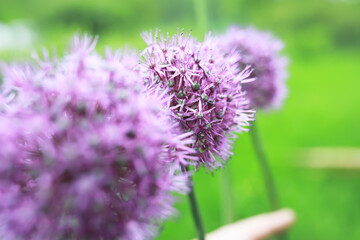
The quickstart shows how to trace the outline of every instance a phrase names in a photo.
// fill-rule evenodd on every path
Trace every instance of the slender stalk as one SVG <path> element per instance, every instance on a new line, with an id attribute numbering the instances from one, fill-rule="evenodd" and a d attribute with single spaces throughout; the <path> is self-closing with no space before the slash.
<path id="1" fill-rule="evenodd" d="M 265 151 L 260 138 L 257 127 L 255 126 L 258 125 L 254 122 L 250 132 L 251 137 L 252 141 L 257 157 L 260 166 L 267 192 L 268 197 L 270 204 L 271 210 L 275 210 L 279 209 L 280 205 L 279 202 L 278 195 L 274 179 L 266 156 Z M 287 237 L 285 233 L 278 235 L 279 240 L 283 240 L 287 239 Z"/>
<path id="2" fill-rule="evenodd" d="M 234 219 L 234 213 L 233 215 L 234 209 L 234 199 L 233 195 L 231 191 L 231 185 L 230 172 L 227 167 L 221 170 L 220 175 L 219 183 L 221 198 L 221 208 L 222 222 L 225 224 L 232 222 Z M 201 34 L 205 34 L 208 30 L 207 2 L 207 0 L 194 0 L 194 8 L 196 17 L 197 27 Z"/>
<path id="3" fill-rule="evenodd" d="M 230 223 L 234 221 L 234 199 L 231 189 L 231 181 L 229 167 L 226 166 L 217 173 L 221 176 L 219 176 L 220 199 L 221 203 L 221 207 L 222 223 L 226 224 Z"/>
<path id="4" fill-rule="evenodd" d="M 203 225 L 199 208 L 196 198 L 194 188 L 194 183 L 191 187 L 190 191 L 188 195 L 192 214 L 197 231 L 198 235 L 198 240 L 205 240 L 205 233 Z M 199 30 L 200 31 L 201 31 L 203 35 L 207 30 L 207 14 L 206 1 L 208 0 L 194 0 L 194 9 L 196 17 L 197 26 Z M 192 178 L 189 179 L 193 183 Z"/>
<path id="5" fill-rule="evenodd" d="M 269 200 L 271 209 L 276 211 L 279 207 L 279 203 L 277 193 L 277 189 L 276 189 L 274 181 L 267 158 L 265 154 L 265 151 L 263 147 L 257 130 L 256 123 L 254 122 L 252 127 L 250 133 L 252 140 L 253 145 L 257 156 L 258 161 L 260 165 L 261 170 L 266 188 Z"/>
<path id="6" fill-rule="evenodd" d="M 191 209 L 192 214 L 197 231 L 198 235 L 198 240 L 205 240 L 205 233 L 201 217 L 199 208 L 197 202 L 194 189 L 194 187 L 192 184 L 190 191 L 188 195 Z"/>
<path id="7" fill-rule="evenodd" d="M 208 27 L 207 20 L 208 20 L 207 13 L 207 8 L 206 4 L 207 0 L 194 0 L 194 7 L 197 25 L 197 27 L 200 33 L 203 34 L 207 32 L 208 31 Z"/>

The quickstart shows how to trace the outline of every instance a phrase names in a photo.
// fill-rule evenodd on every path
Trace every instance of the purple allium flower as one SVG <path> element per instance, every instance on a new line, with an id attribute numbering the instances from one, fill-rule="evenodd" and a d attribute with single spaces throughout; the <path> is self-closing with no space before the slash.
<path id="1" fill-rule="evenodd" d="M 174 163 L 176 170 L 182 170 L 191 163 L 196 169 L 200 164 L 211 171 L 222 166 L 232 153 L 231 146 L 232 140 L 236 137 L 233 132 L 247 131 L 246 127 L 253 118 L 254 111 L 248 109 L 248 102 L 241 88 L 241 83 L 252 80 L 248 78 L 251 72 L 250 67 L 235 76 L 237 55 L 230 55 L 225 58 L 209 36 L 203 44 L 188 36 L 184 36 L 183 32 L 178 33 L 172 37 L 164 36 L 157 30 L 154 35 L 150 33 L 143 33 L 143 37 L 148 46 L 142 53 L 143 61 L 141 65 L 144 76 L 145 82 L 149 89 L 157 88 L 164 92 L 166 96 L 167 107 L 172 110 L 172 116 L 179 121 L 184 131 L 194 135 L 196 139 L 195 143 L 189 146 L 197 151 L 194 155 L 198 160 L 190 158 L 180 164 Z"/>
<path id="2" fill-rule="evenodd" d="M 268 32 L 262 32 L 254 28 L 247 28 L 241 29 L 235 26 L 229 28 L 226 34 L 220 37 L 219 45 L 225 53 L 236 51 L 241 55 L 241 60 L 238 65 L 239 71 L 242 71 L 247 65 L 251 65 L 254 69 L 252 76 L 256 76 L 256 81 L 251 82 L 243 85 L 243 87 L 251 101 L 251 106 L 254 108 L 271 109 L 277 109 L 281 107 L 287 94 L 287 88 L 285 84 L 287 77 L 287 66 L 288 62 L 287 58 L 280 55 L 280 52 L 283 48 L 283 42 Z"/>
<path id="3" fill-rule="evenodd" d="M 0 239 L 124 239 L 139 240 L 152 238 L 158 229 L 158 224 L 174 213 L 172 191 L 183 193 L 187 191 L 187 178 L 183 175 L 172 176 L 168 173 L 167 161 L 180 161 L 195 152 L 187 146 L 193 143 L 188 134 L 176 135 L 176 127 L 171 122 L 159 99 L 152 93 L 144 93 L 139 75 L 133 71 L 120 55 L 107 52 L 105 60 L 94 51 L 97 41 L 87 37 L 82 38 L 76 37 L 68 54 L 57 60 L 52 60 L 47 56 L 36 65 L 16 66 L 3 66 L 4 83 L 0 90 L 0 160 Z"/>

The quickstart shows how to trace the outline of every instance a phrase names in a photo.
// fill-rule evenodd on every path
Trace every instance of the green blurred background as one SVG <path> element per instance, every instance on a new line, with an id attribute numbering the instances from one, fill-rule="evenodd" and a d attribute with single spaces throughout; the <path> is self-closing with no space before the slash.
<path id="1" fill-rule="evenodd" d="M 360 166 L 354 162 L 360 159 L 358 152 L 360 148 L 360 1 L 356 0 L 185 0 L 178 1 L 162 0 L 110 0 L 106 1 L 84 0 L 0 0 L 0 58 L 4 60 L 27 59 L 33 50 L 40 51 L 42 47 L 64 49 L 73 34 L 79 32 L 100 35 L 98 51 L 103 51 L 106 45 L 116 48 L 127 46 L 142 49 L 145 45 L 139 35 L 141 31 L 158 28 L 165 32 L 175 33 L 177 27 L 193 30 L 193 35 L 202 40 L 205 30 L 222 33 L 230 24 L 251 25 L 264 30 L 271 30 L 286 43 L 285 53 L 290 59 L 289 95 L 282 110 L 269 113 L 260 112 L 257 116 L 258 126 L 267 151 L 279 190 L 282 205 L 292 208 L 297 212 L 297 223 L 289 233 L 290 239 L 327 239 L 360 239 Z M 224 212 L 224 204 L 231 199 L 235 208 L 230 216 L 234 221 L 270 210 L 260 172 L 248 134 L 242 134 L 236 142 L 233 157 L 225 168 L 212 175 L 201 171 L 194 176 L 196 191 L 206 230 L 211 231 L 232 220 Z M 158 239 L 190 239 L 196 235 L 187 200 L 179 197 L 179 216 L 167 222 Z M 341 162 L 337 167 L 325 167 L 315 168 L 308 164 L 309 150 L 315 147 L 327 147 L 334 152 L 316 156 L 315 161 L 326 162 L 330 156 Z M 224 186 L 224 174 L 228 176 L 233 197 L 225 195 Z M 336 155 L 338 147 L 342 148 L 341 154 Z M 342 162 L 345 166 L 351 164 L 351 168 L 342 167 Z"/>

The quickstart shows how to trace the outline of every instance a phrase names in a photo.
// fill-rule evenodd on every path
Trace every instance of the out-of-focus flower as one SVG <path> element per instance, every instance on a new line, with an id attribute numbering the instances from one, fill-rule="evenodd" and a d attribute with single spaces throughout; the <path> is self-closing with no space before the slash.
<path id="1" fill-rule="evenodd" d="M 256 81 L 251 82 L 243 85 L 243 87 L 251 101 L 251 106 L 255 108 L 268 109 L 277 109 L 281 107 L 287 94 L 287 88 L 285 84 L 287 77 L 287 69 L 288 59 L 280 55 L 280 52 L 283 48 L 283 42 L 268 32 L 262 32 L 254 28 L 247 28 L 241 29 L 235 26 L 229 28 L 226 34 L 219 37 L 219 46 L 225 54 L 233 52 L 237 52 L 241 55 L 241 59 L 238 63 L 238 71 L 242 71 L 247 65 L 251 65 L 254 69 L 252 76 L 256 77 Z"/>
<path id="2" fill-rule="evenodd" d="M 129 70 L 129 66 L 120 55 L 107 52 L 105 60 L 94 51 L 96 40 L 88 37 L 76 37 L 68 54 L 54 61 L 47 55 L 36 64 L 3 66 L 4 83 L 1 87 L 0 98 L 0 232 L 0 239 L 126 239 L 137 240 L 148 239 L 154 236 L 158 229 L 158 224 L 174 213 L 172 191 L 183 193 L 187 191 L 187 178 L 183 175 L 172 176 L 168 173 L 167 160 L 179 161 L 193 152 L 187 145 L 193 143 L 187 134 L 177 135 L 167 113 L 153 92 L 145 94 L 138 73 Z"/>
<path id="3" fill-rule="evenodd" d="M 211 171 L 221 166 L 229 157 L 232 153 L 231 144 L 235 136 L 233 132 L 247 131 L 247 127 L 253 118 L 254 111 L 249 109 L 247 100 L 241 87 L 242 83 L 250 81 L 249 76 L 252 70 L 248 67 L 236 75 L 238 55 L 229 55 L 225 57 L 214 43 L 209 35 L 203 44 L 188 36 L 184 36 L 183 31 L 178 33 L 172 37 L 164 36 L 157 30 L 154 35 L 150 33 L 143 33 L 143 37 L 148 46 L 142 53 L 143 61 L 141 65 L 141 71 L 144 75 L 145 83 L 149 89 L 157 89 L 165 95 L 167 107 L 172 110 L 172 116 L 179 121 L 184 131 L 194 135 L 196 139 L 195 143 L 189 146 L 197 151 L 193 156 L 199 159 L 188 158 L 186 162 L 173 163 L 175 170 L 180 171 L 185 169 L 190 163 L 196 167 L 202 165 Z"/>

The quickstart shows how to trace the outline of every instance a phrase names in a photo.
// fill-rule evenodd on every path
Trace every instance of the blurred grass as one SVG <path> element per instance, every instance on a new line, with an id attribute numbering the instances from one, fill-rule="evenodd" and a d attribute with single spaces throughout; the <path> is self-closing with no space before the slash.
<path id="1" fill-rule="evenodd" d="M 298 154 L 299 150 L 309 147 L 326 146 L 345 146 L 360 147 L 360 93 L 360 5 L 359 1 L 312 0 L 208 0 L 206 4 L 209 21 L 208 26 L 216 32 L 224 31 L 227 26 L 234 23 L 248 24 L 273 31 L 286 42 L 285 52 L 290 58 L 289 96 L 282 110 L 274 113 L 258 113 L 258 123 L 280 191 L 282 205 L 295 209 L 298 215 L 298 222 L 290 232 L 291 239 L 325 239 L 329 240 L 348 239 L 360 239 L 360 190 L 360 173 L 355 171 L 339 171 L 311 170 L 298 167 L 298 163 L 303 160 Z M 138 34 L 143 30 L 154 29 L 158 26 L 164 32 L 168 31 L 174 33 L 177 27 L 193 30 L 193 34 L 199 38 L 203 37 L 202 26 L 197 25 L 193 1 L 133 0 L 86 1 L 78 0 L 53 1 L 35 0 L 30 1 L 16 0 L 0 0 L 0 21 L 7 22 L 17 19 L 29 19 L 40 37 L 32 48 L 40 50 L 41 46 L 63 48 L 73 34 L 77 32 L 86 32 L 100 35 L 99 53 L 108 45 L 114 48 L 126 45 L 141 48 L 145 46 Z M 231 188 L 234 194 L 236 208 L 233 215 L 239 219 L 269 210 L 264 187 L 248 134 L 242 134 L 237 141 L 234 150 L 235 154 L 226 167 L 231 174 Z M 219 174 L 209 175 L 202 170 L 194 176 L 195 186 L 207 231 L 214 230 L 223 224 L 220 206 Z M 157 239 L 190 239 L 196 235 L 186 198 L 182 198 L 177 205 L 180 213 L 179 217 L 167 222 L 162 233 Z M 28 58 L 30 50 L 23 52 L 9 51 L 0 53 L 0 58 L 7 60 Z"/>

